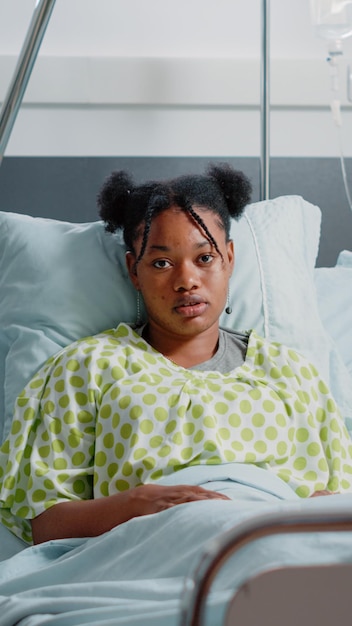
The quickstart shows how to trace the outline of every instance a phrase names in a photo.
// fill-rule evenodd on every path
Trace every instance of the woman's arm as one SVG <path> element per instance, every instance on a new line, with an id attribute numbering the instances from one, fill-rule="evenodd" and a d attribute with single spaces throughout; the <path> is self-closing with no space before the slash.
<path id="1" fill-rule="evenodd" d="M 62 502 L 55 505 L 45 511 L 32 520 L 33 543 L 37 544 L 50 540 L 77 537 L 97 536 L 134 517 L 153 514 L 180 504 L 188 502 L 209 499 L 216 499 L 229 500 L 225 495 L 196 486 L 186 485 L 168 486 L 149 484 L 99 499 Z"/>

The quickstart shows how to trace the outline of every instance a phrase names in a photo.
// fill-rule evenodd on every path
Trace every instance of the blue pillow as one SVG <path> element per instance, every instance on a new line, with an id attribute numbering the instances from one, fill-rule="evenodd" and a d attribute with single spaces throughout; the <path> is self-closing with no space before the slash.
<path id="1" fill-rule="evenodd" d="M 3 417 L 0 438 L 8 433 L 14 401 L 20 390 L 48 357 L 76 339 L 116 325 L 118 319 L 134 320 L 136 307 L 134 290 L 129 281 L 125 267 L 123 247 L 117 237 L 106 234 L 102 223 L 74 224 L 10 213 L 0 212 L 0 379 L 1 385 L 0 410 Z"/>

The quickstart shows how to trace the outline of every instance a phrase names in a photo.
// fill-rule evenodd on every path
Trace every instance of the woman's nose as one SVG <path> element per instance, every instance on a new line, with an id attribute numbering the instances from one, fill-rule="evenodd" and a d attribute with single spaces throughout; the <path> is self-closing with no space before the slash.
<path id="1" fill-rule="evenodd" d="M 183 262 L 185 263 L 180 264 L 176 269 L 174 281 L 174 287 L 175 291 L 188 291 L 197 288 L 199 285 L 199 278 L 197 270 L 193 263 Z"/>

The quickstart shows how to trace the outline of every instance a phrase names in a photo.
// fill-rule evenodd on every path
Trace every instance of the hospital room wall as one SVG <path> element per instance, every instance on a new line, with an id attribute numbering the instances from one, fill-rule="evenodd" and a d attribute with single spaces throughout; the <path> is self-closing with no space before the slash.
<path id="1" fill-rule="evenodd" d="M 50 205 L 53 217 L 94 219 L 96 189 L 100 176 L 124 163 L 132 167 L 137 177 L 167 175 L 190 168 L 198 171 L 209 159 L 228 159 L 245 170 L 253 179 L 255 200 L 259 198 L 261 0 L 154 0 L 57 0 L 53 13 L 0 169 L 0 209 L 48 214 L 50 189 L 57 200 Z M 338 250 L 351 247 L 352 217 L 344 193 L 340 169 L 338 134 L 332 121 L 329 106 L 331 98 L 329 68 L 326 62 L 326 43 L 315 35 L 310 21 L 309 0 L 271 0 L 270 31 L 271 114 L 270 118 L 271 196 L 292 193 L 299 194 L 322 208 L 324 215 L 320 264 L 334 264 Z M 34 0 L 0 0 L 0 101 L 4 98 L 34 7 Z M 352 166 L 352 106 L 347 97 L 346 74 L 348 65 L 352 60 L 352 40 L 344 43 L 340 81 L 341 89 L 343 146 L 348 172 Z M 77 211 L 77 189 L 83 190 L 81 211 Z"/>

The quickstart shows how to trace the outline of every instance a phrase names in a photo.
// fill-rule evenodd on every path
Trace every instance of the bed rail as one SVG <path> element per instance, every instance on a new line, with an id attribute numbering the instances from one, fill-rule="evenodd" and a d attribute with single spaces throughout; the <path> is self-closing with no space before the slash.
<path id="1" fill-rule="evenodd" d="M 184 591 L 181 602 L 181 613 L 180 626 L 200 626 L 204 623 L 206 598 L 218 572 L 231 556 L 247 544 L 268 536 L 288 533 L 327 532 L 341 531 L 352 532 L 352 513 L 350 505 L 332 511 L 312 510 L 307 511 L 297 510 L 264 514 L 246 521 L 224 532 L 209 543 L 200 561 L 191 576 L 186 579 Z"/>
<path id="2" fill-rule="evenodd" d="M 37 0 L 36 5 L 19 58 L 7 93 L 4 100 L 0 115 L 0 165 L 1 165 L 5 150 L 23 98 L 40 46 L 56 0 Z"/>

